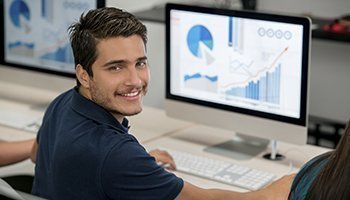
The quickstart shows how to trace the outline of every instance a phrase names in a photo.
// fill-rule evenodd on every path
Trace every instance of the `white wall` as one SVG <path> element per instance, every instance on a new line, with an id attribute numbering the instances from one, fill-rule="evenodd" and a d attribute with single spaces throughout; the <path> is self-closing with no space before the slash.
<path id="1" fill-rule="evenodd" d="M 350 43 L 345 43 L 325 40 L 315 39 L 312 42 L 311 54 L 310 87 L 310 113 L 314 115 L 342 121 L 347 121 L 350 117 L 350 94 L 349 90 L 350 82 Z"/>
<path id="2" fill-rule="evenodd" d="M 350 14 L 350 0 L 258 0 L 258 8 L 261 10 L 267 10 L 283 12 L 298 13 L 306 13 L 311 14 L 314 16 L 329 18 L 333 18 L 338 17 L 347 13 Z"/>

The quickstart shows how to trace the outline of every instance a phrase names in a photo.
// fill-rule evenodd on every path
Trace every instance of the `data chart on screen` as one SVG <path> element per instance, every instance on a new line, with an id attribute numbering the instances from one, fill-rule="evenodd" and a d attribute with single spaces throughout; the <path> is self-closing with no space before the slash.
<path id="1" fill-rule="evenodd" d="M 67 29 L 72 23 L 77 21 L 82 13 L 96 7 L 96 0 L 73 1 L 61 0 L 63 1 L 45 0 L 34 0 L 30 1 L 20 0 L 5 0 L 4 9 L 4 28 L 5 32 L 4 49 L 5 61 L 11 63 L 42 68 L 57 71 L 70 73 L 74 73 L 74 60 Z"/>
<path id="2" fill-rule="evenodd" d="M 171 73 L 177 75 L 172 77 L 172 94 L 203 100 L 216 103 L 296 118 L 300 117 L 300 104 L 302 69 L 302 56 L 303 26 L 296 24 L 251 19 L 174 10 L 171 16 L 171 35 L 176 36 L 171 38 L 171 44 L 173 48 L 171 54 Z"/>

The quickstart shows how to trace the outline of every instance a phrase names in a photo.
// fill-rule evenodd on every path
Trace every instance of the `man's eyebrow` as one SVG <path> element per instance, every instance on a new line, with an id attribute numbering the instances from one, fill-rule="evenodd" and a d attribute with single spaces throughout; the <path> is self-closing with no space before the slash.
<path id="1" fill-rule="evenodd" d="M 106 67 L 117 64 L 126 63 L 130 61 L 124 60 L 112 60 L 108 62 L 103 65 L 103 67 Z M 142 61 L 147 60 L 147 57 L 145 56 L 141 57 L 140 57 L 135 60 L 137 61 Z"/>
<path id="2" fill-rule="evenodd" d="M 142 57 L 138 58 L 137 61 L 141 61 L 149 59 L 145 56 Z"/>
<path id="3" fill-rule="evenodd" d="M 126 63 L 128 61 L 122 60 L 114 60 L 110 61 L 104 64 L 103 67 L 108 67 L 108 66 L 122 63 Z"/>

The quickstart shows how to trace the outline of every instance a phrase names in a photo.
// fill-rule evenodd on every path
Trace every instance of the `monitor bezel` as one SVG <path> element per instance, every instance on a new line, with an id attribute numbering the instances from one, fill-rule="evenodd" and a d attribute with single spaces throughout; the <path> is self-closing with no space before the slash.
<path id="1" fill-rule="evenodd" d="M 16 63 L 10 62 L 5 60 L 5 32 L 4 15 L 5 14 L 4 9 L 4 1 L 0 1 L 0 10 L 4 13 L 0 15 L 0 22 L 2 22 L 0 25 L 0 65 L 4 66 L 9 67 L 31 71 L 43 73 L 57 75 L 67 77 L 76 78 L 75 73 L 66 72 L 48 69 L 42 68 L 38 65 L 27 65 Z M 96 4 L 97 8 L 105 7 L 106 5 L 106 0 L 96 0 Z"/>
<path id="2" fill-rule="evenodd" d="M 166 5 L 166 63 L 166 99 L 209 107 L 221 110 L 233 112 L 256 117 L 278 121 L 301 126 L 307 126 L 308 116 L 307 117 L 308 109 L 308 83 L 309 61 L 311 33 L 311 28 L 310 30 L 311 23 L 310 19 L 307 17 L 275 14 L 250 11 L 232 10 L 197 6 L 193 6 L 178 4 L 172 4 L 170 3 Z M 171 69 L 171 52 L 170 43 L 171 37 L 170 22 L 171 18 L 170 14 L 171 10 L 175 10 L 195 12 L 213 14 L 227 16 L 239 17 L 253 19 L 267 20 L 276 22 L 280 22 L 296 24 L 303 26 L 303 35 L 302 60 L 301 85 L 300 108 L 300 117 L 296 118 L 258 111 L 257 111 L 231 106 L 205 101 L 177 95 L 171 93 L 171 78 L 170 73 Z"/>

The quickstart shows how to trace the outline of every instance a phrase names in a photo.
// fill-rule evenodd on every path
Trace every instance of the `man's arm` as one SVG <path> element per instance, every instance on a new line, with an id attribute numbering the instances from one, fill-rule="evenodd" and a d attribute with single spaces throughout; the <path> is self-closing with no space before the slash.
<path id="1" fill-rule="evenodd" d="M 35 139 L 31 139 L 29 140 L 10 142 L 6 142 L 4 141 L 0 142 L 0 166 L 2 166 L 19 162 L 26 159 L 30 157 L 32 147 L 35 141 Z"/>
<path id="2" fill-rule="evenodd" d="M 33 163 L 36 163 L 37 145 L 38 147 L 38 145 L 36 139 L 32 147 L 31 151 L 30 158 Z"/>
<path id="3" fill-rule="evenodd" d="M 236 200 L 287 200 L 290 190 L 291 184 L 293 180 L 295 175 L 291 175 L 285 176 L 271 184 L 267 187 L 258 191 L 242 193 L 225 190 L 217 189 L 206 189 L 200 188 L 189 183 L 185 181 L 183 188 L 178 196 L 175 200 L 183 200 L 187 199 L 196 200 L 231 200 L 229 199 Z"/>

